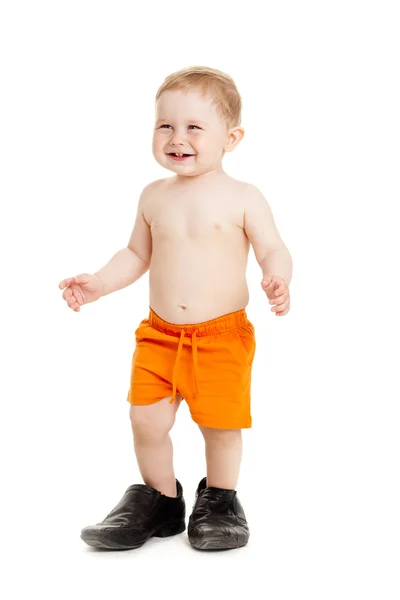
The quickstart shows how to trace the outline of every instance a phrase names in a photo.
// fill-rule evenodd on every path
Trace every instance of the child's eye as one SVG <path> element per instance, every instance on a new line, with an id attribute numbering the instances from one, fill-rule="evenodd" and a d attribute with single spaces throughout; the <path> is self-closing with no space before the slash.
<path id="1" fill-rule="evenodd" d="M 172 127 L 168 124 L 163 124 L 159 127 L 161 128 Z M 189 125 L 189 128 L 192 127 L 200 129 L 201 128 L 195 125 Z"/>

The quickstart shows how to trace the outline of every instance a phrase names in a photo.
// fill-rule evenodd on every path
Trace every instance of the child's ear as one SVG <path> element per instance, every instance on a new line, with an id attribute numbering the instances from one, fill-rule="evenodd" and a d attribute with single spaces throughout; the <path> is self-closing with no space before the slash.
<path id="1" fill-rule="evenodd" d="M 229 152 L 233 151 L 243 138 L 245 133 L 245 130 L 241 127 L 235 127 L 229 131 L 227 142 L 224 147 L 225 152 Z"/>

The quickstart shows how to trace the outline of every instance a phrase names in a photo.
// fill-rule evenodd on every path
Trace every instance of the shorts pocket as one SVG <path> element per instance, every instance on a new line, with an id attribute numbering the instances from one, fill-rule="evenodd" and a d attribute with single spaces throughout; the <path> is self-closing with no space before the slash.
<path id="1" fill-rule="evenodd" d="M 247 364 L 251 365 L 253 361 L 255 353 L 256 344 L 255 339 L 254 327 L 249 321 L 248 323 L 236 329 L 236 335 L 238 342 L 238 347 L 242 358 Z"/>

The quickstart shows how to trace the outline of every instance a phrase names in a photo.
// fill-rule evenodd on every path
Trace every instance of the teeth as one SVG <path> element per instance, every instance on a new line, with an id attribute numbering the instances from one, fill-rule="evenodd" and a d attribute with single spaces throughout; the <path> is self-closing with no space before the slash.
<path id="1" fill-rule="evenodd" d="M 182 154 L 184 153 L 180 154 L 175 153 L 175 154 L 177 157 L 181 157 L 184 155 Z"/>

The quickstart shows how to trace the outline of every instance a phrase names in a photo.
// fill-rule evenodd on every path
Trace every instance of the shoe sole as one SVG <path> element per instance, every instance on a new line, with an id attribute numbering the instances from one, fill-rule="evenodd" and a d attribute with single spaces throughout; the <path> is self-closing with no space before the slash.
<path id="1" fill-rule="evenodd" d="M 234 540 L 225 538 L 220 538 L 212 537 L 208 538 L 192 539 L 189 536 L 189 541 L 192 547 L 198 550 L 226 550 L 235 549 L 246 546 L 248 542 L 248 536 L 238 536 L 238 539 Z"/>
<path id="2" fill-rule="evenodd" d="M 127 546 L 107 539 L 99 532 L 98 534 L 82 531 L 80 537 L 85 543 L 92 547 L 103 549 L 116 550 L 125 550 L 136 549 L 144 545 L 145 542 L 152 537 L 158 537 L 163 538 L 177 535 L 185 531 L 186 527 L 185 521 L 177 523 L 172 523 L 159 529 L 142 542 Z"/>

